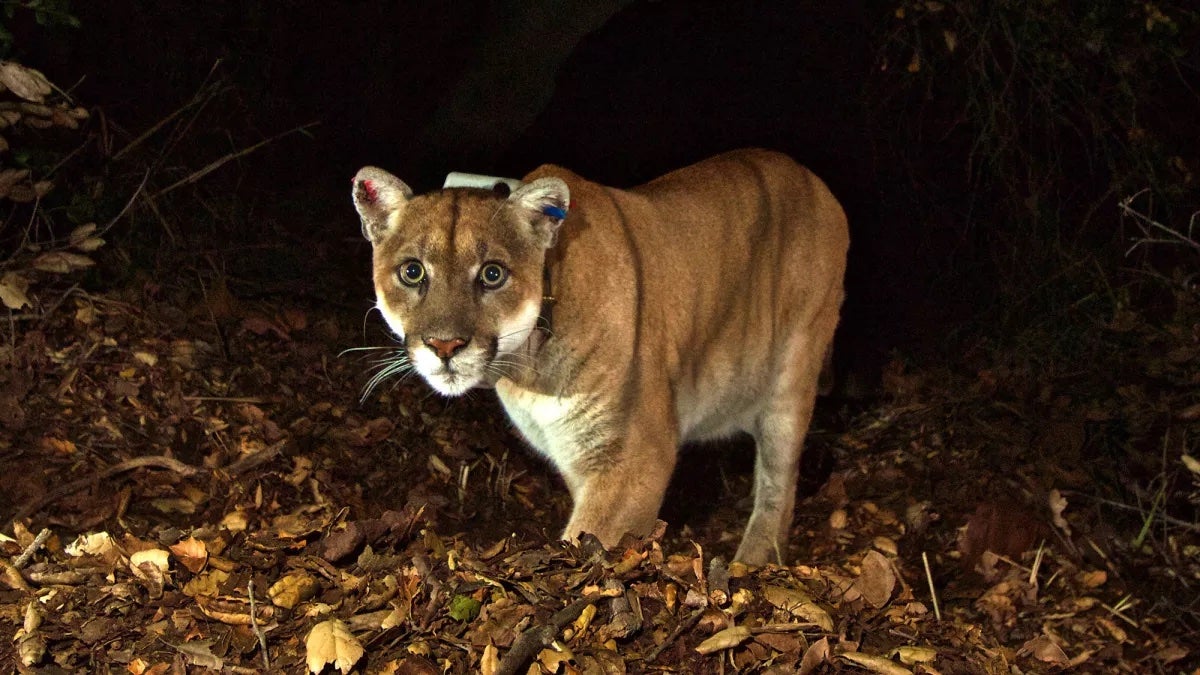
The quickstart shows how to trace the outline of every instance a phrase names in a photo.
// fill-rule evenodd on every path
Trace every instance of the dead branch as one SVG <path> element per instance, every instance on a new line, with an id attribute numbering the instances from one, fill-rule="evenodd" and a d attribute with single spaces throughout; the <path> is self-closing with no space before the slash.
<path id="1" fill-rule="evenodd" d="M 233 153 L 226 155 L 211 162 L 207 165 L 154 194 L 150 199 L 156 199 L 176 189 L 196 182 L 227 163 L 250 154 L 291 134 L 301 132 L 318 125 L 320 122 L 311 122 L 296 127 L 266 139 Z"/>
<path id="2" fill-rule="evenodd" d="M 169 457 L 152 455 L 133 458 L 109 467 L 93 475 L 59 486 L 40 498 L 21 508 L 8 521 L 9 525 L 38 511 L 57 500 L 115 475 L 145 467 L 153 467 L 169 470 L 186 477 L 200 473 L 200 469 Z"/>
<path id="3" fill-rule="evenodd" d="M 566 626 L 576 620 L 586 607 L 601 597 L 599 594 L 584 596 L 552 615 L 546 624 L 528 629 L 515 640 L 511 648 L 502 659 L 497 670 L 497 675 L 516 675 L 540 651 L 551 643 Z"/>

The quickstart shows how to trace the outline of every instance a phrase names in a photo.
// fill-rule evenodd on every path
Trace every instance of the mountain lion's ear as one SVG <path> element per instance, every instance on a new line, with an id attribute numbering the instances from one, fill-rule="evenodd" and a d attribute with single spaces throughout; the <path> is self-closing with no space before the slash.
<path id="1" fill-rule="evenodd" d="M 559 178 L 547 177 L 538 179 L 519 188 L 508 197 L 508 203 L 520 211 L 532 226 L 534 235 L 546 249 L 554 245 L 558 229 L 567 215 L 567 211 L 570 200 L 569 190 L 565 182 Z"/>
<path id="2" fill-rule="evenodd" d="M 391 174 L 379 168 L 368 166 L 359 170 L 352 182 L 352 197 L 362 222 L 362 234 L 374 244 L 386 230 L 390 215 L 404 207 L 412 196 L 412 190 L 402 181 Z"/>

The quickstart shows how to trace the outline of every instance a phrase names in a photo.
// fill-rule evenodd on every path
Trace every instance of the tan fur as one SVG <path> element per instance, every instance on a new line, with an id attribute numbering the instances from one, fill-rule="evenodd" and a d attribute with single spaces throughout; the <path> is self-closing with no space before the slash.
<path id="1" fill-rule="evenodd" d="M 846 220 L 838 202 L 816 176 L 783 155 L 758 149 L 723 154 L 626 191 L 598 185 L 557 166 L 542 166 L 523 179 L 528 184 L 507 199 L 482 190 L 450 189 L 414 198 L 402 182 L 377 169 L 366 168 L 355 177 L 355 201 L 374 247 L 374 275 L 379 307 L 422 375 L 443 393 L 458 394 L 472 386 L 493 384 L 507 412 L 524 436 L 561 471 L 575 502 L 564 538 L 590 531 L 611 546 L 626 532 L 646 533 L 654 524 L 682 442 L 723 437 L 739 431 L 749 432 L 758 443 L 753 510 L 736 557 L 753 564 L 781 559 L 792 520 L 799 459 L 818 388 L 818 380 L 838 320 L 848 239 Z M 396 271 L 408 259 L 422 260 L 429 274 L 424 290 L 402 285 Z M 549 332 L 534 327 L 542 301 L 543 264 L 548 267 L 554 301 Z M 505 286 L 483 291 L 477 276 L 489 260 L 510 269 Z M 437 358 L 435 346 L 469 341 L 447 361 Z M 548 205 L 563 207 L 572 204 L 565 223 L 542 213 Z"/>

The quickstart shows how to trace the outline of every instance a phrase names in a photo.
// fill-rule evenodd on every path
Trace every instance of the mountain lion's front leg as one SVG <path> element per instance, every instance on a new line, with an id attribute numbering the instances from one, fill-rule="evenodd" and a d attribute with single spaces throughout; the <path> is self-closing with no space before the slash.
<path id="1" fill-rule="evenodd" d="M 644 425 L 632 424 L 626 438 L 615 445 L 604 449 L 600 454 L 562 469 L 571 491 L 574 502 L 572 515 L 563 533 L 563 539 L 575 539 L 582 533 L 593 533 L 605 547 L 613 547 L 627 531 L 639 536 L 649 533 L 653 528 L 674 468 L 678 441 L 672 434 L 665 432 L 646 434 Z M 655 425 L 663 424 L 660 418 Z"/>

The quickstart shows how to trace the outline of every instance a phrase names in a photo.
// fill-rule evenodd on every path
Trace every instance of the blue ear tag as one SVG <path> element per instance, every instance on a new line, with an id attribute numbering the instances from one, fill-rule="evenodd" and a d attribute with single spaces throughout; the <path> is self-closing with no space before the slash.
<path id="1" fill-rule="evenodd" d="M 568 213 L 562 208 L 552 205 L 544 206 L 541 213 L 557 220 L 564 220 Z"/>

